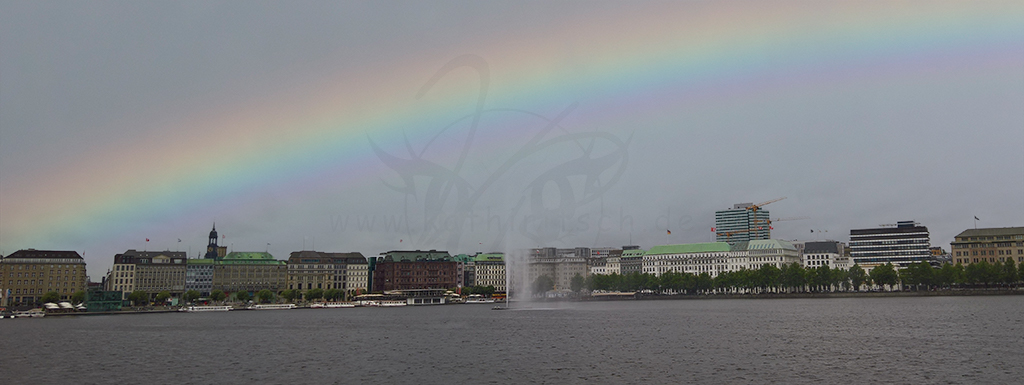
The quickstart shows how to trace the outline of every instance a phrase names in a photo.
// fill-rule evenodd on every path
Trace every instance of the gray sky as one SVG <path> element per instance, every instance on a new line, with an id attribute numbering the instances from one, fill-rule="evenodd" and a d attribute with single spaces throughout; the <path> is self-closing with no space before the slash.
<path id="1" fill-rule="evenodd" d="M 85 251 L 91 277 L 98 282 L 116 253 L 135 248 L 201 251 L 213 220 L 234 250 L 268 250 L 281 260 L 301 247 L 372 254 L 399 248 L 446 249 L 456 254 L 534 246 L 622 246 L 709 241 L 715 212 L 733 204 L 789 197 L 767 206 L 773 217 L 811 217 L 775 225 L 775 238 L 807 240 L 819 233 L 846 242 L 850 229 L 914 219 L 932 230 L 932 243 L 947 248 L 954 235 L 978 222 L 979 227 L 1024 226 L 1024 6 L 1011 2 L 878 4 L 759 3 L 259 2 L 2 2 L 0 6 L 0 249 L 5 255 L 25 247 Z M 488 67 L 486 110 L 472 126 L 480 63 Z M 416 94 L 448 62 L 464 55 L 476 59 L 444 76 L 418 100 Z M 371 125 L 361 118 L 397 119 L 400 124 Z M 259 161 L 228 162 L 251 152 L 264 154 Z M 339 145 L 337 152 L 317 149 L 317 142 Z M 338 127 L 318 132 L 321 119 Z M 53 207 L 72 214 L 53 217 Z"/>

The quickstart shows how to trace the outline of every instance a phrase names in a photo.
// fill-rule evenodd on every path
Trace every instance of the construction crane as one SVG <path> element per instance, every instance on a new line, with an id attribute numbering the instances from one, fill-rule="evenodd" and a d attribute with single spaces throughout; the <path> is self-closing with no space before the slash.
<path id="1" fill-rule="evenodd" d="M 758 223 L 766 223 L 770 225 L 775 222 L 799 220 L 810 219 L 810 217 L 803 216 L 805 217 L 794 217 L 780 218 L 774 219 L 760 220 L 756 220 L 753 222 Z"/>
<path id="2" fill-rule="evenodd" d="M 761 207 L 766 205 L 772 203 L 786 199 L 788 197 L 782 197 L 778 198 L 752 205 L 747 207 L 747 209 L 752 211 L 756 213 Z"/>
<path id="3" fill-rule="evenodd" d="M 749 232 L 763 230 L 763 227 L 759 226 L 760 227 L 755 228 L 740 230 L 731 231 L 723 232 L 716 232 L 716 235 L 719 236 L 723 235 L 727 237 L 727 238 L 731 238 L 732 235 Z"/>

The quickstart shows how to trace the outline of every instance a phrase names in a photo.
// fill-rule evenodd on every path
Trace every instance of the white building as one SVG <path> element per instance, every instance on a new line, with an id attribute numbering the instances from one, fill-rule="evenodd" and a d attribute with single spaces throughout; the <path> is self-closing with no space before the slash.
<path id="1" fill-rule="evenodd" d="M 643 273 L 659 275 L 669 271 L 694 274 L 707 273 L 713 277 L 721 273 L 738 271 L 744 269 L 755 270 L 768 263 L 779 268 L 794 263 L 801 263 L 800 254 L 796 247 L 789 242 L 778 240 L 755 240 L 739 242 L 733 245 L 723 242 L 654 246 L 643 255 Z"/>
<path id="2" fill-rule="evenodd" d="M 802 263 L 805 268 L 817 268 L 822 266 L 826 266 L 832 269 L 839 269 L 846 270 L 850 268 L 852 264 L 849 258 L 845 257 L 844 252 L 845 244 L 835 241 L 813 241 L 803 243 Z"/>

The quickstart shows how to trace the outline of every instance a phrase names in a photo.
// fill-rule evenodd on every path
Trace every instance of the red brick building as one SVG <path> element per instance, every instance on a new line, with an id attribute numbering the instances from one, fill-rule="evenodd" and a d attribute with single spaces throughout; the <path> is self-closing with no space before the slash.
<path id="1" fill-rule="evenodd" d="M 453 260 L 448 252 L 435 250 L 425 251 L 415 250 L 417 251 L 390 251 L 382 254 L 383 257 L 378 259 L 373 268 L 372 287 L 372 292 L 380 292 L 394 290 L 429 289 L 449 289 L 458 287 L 459 263 Z"/>

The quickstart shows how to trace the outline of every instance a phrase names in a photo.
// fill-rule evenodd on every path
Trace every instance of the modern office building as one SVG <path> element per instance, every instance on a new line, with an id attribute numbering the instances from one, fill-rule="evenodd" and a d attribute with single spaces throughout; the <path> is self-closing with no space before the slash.
<path id="1" fill-rule="evenodd" d="M 1024 227 L 1008 227 L 1006 228 L 986 228 L 965 230 L 956 236 L 951 245 L 953 263 L 969 264 L 984 261 L 991 263 L 1002 262 L 1009 257 L 1016 263 L 1024 263 Z"/>
<path id="2" fill-rule="evenodd" d="M 733 208 L 715 212 L 715 225 L 716 241 L 732 244 L 752 240 L 766 240 L 771 238 L 769 218 L 770 212 L 751 203 L 734 204 Z"/>
<path id="3" fill-rule="evenodd" d="M 64 251 L 25 249 L 20 250 L 0 259 L 0 290 L 4 293 L 3 297 L 7 303 L 0 303 L 0 305 L 23 304 L 35 304 L 46 292 L 58 292 L 63 300 L 69 299 L 72 293 L 86 289 L 87 283 L 85 260 L 75 251 Z"/>
<path id="4" fill-rule="evenodd" d="M 114 262 L 112 270 L 108 272 L 107 285 L 107 290 L 121 292 L 123 298 L 127 298 L 128 294 L 134 291 L 143 291 L 149 294 L 153 300 L 159 292 L 167 291 L 174 297 L 180 297 L 184 292 L 187 268 L 185 252 L 159 251 L 139 251 L 131 249 L 114 256 Z"/>
<path id="5" fill-rule="evenodd" d="M 192 290 L 199 292 L 201 297 L 209 296 L 212 291 L 215 259 L 202 258 L 200 259 L 189 259 L 186 261 L 185 292 Z"/>
<path id="6" fill-rule="evenodd" d="M 899 268 L 923 261 L 930 261 L 930 236 L 927 228 L 914 221 L 902 221 L 894 225 L 884 225 L 878 228 L 860 229 L 851 229 L 849 246 L 851 250 L 850 256 L 855 263 L 867 270 L 886 263 L 891 263 Z"/>

